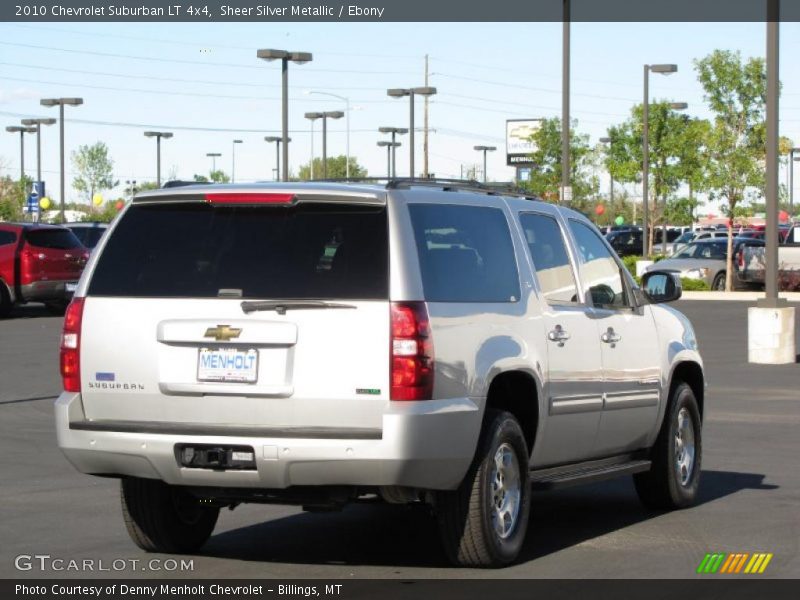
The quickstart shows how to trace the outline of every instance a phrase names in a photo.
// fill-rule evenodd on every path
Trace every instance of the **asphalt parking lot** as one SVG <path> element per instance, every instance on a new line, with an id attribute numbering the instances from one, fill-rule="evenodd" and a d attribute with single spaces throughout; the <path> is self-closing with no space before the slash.
<path id="1" fill-rule="evenodd" d="M 439 547 L 433 520 L 426 510 L 374 505 L 354 505 L 340 513 L 310 514 L 295 508 L 248 505 L 222 513 L 214 536 L 199 555 L 193 557 L 193 570 L 183 572 L 142 570 L 144 561 L 166 555 L 145 555 L 128 540 L 121 517 L 117 482 L 78 474 L 57 451 L 51 403 L 60 390 L 57 344 L 62 321 L 35 307 L 18 309 L 11 319 L 0 321 L 0 456 L 3 462 L 0 495 L 0 577 L 130 576 L 212 578 L 280 577 L 361 578 L 575 578 L 696 578 L 695 571 L 706 552 L 769 552 L 775 555 L 762 577 L 800 578 L 800 364 L 777 366 L 750 365 L 746 362 L 747 302 L 683 301 L 676 303 L 695 323 L 709 381 L 700 503 L 694 508 L 672 513 L 651 512 L 641 508 L 629 478 L 534 496 L 532 518 L 520 563 L 500 571 L 456 570 L 448 566 Z M 17 555 L 45 555 L 55 558 L 104 561 L 139 559 L 141 563 L 122 571 L 90 572 L 15 569 Z"/>

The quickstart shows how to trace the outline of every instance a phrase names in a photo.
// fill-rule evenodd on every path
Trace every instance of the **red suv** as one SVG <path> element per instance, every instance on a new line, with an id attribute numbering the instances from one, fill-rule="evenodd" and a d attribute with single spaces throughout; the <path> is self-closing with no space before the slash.
<path id="1" fill-rule="evenodd" d="M 43 302 L 53 314 L 63 314 L 89 256 L 89 252 L 69 229 L 59 226 L 32 224 L 0 223 L 0 317 L 6 316 L 14 305 L 29 302 Z"/>

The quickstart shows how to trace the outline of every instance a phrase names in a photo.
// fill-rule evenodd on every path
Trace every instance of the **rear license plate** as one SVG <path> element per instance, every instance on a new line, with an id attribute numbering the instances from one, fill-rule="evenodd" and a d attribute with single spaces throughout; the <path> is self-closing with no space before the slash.
<path id="1" fill-rule="evenodd" d="M 258 353 L 257 349 L 223 348 L 200 347 L 198 357 L 198 366 L 197 377 L 199 381 L 256 383 L 258 375 Z"/>
<path id="2" fill-rule="evenodd" d="M 67 282 L 65 285 L 65 291 L 68 293 L 73 293 L 76 291 L 77 287 L 77 282 Z"/>

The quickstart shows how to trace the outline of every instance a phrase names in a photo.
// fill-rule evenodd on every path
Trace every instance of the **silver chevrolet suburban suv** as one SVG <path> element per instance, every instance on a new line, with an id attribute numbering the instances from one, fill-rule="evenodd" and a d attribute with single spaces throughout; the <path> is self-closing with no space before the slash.
<path id="1" fill-rule="evenodd" d="M 61 349 L 62 393 L 55 404 L 58 442 L 67 458 L 81 473 L 120 478 L 124 521 L 134 542 L 146 551 L 196 552 L 212 534 L 220 508 L 245 502 L 295 504 L 310 510 L 331 510 L 360 499 L 429 504 L 436 515 L 446 555 L 457 565 L 493 567 L 515 560 L 526 534 L 533 491 L 632 474 L 639 497 L 649 507 L 675 510 L 695 502 L 700 476 L 704 373 L 692 326 L 680 312 L 656 304 L 680 298 L 680 282 L 667 272 L 648 272 L 639 288 L 596 228 L 581 213 L 542 202 L 459 183 L 393 180 L 379 183 L 288 183 L 170 188 L 139 194 L 115 222 L 90 259 L 65 318 Z"/>

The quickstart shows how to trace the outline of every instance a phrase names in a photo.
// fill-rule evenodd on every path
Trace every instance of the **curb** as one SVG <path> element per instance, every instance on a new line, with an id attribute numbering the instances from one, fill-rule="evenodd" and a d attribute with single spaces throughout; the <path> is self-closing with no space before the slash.
<path id="1" fill-rule="evenodd" d="M 731 301 L 756 301 L 765 297 L 765 292 L 761 291 L 743 291 L 729 292 L 707 291 L 684 291 L 681 296 L 681 300 Z M 790 302 L 800 302 L 800 292 L 780 292 L 779 298 L 784 299 Z"/>

